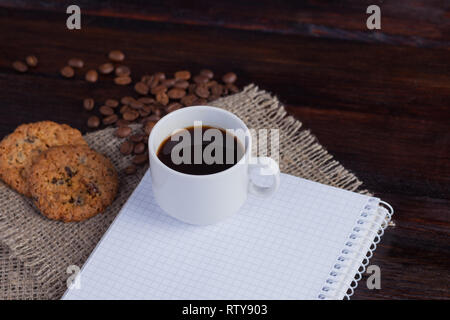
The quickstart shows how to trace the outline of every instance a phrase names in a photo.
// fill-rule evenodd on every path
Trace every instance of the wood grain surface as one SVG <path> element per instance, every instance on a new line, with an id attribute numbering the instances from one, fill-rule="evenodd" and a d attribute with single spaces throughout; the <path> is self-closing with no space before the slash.
<path id="1" fill-rule="evenodd" d="M 370 263 L 382 267 L 381 290 L 368 290 L 363 279 L 356 291 L 354 299 L 449 299 L 450 241 L 450 3 L 446 1 L 311 1 L 279 2 L 259 1 L 250 5 L 235 0 L 220 3 L 175 1 L 154 2 L 142 1 L 77 1 L 82 10 L 82 30 L 70 32 L 65 26 L 67 1 L 0 1 L 0 139 L 22 123 L 47 119 L 67 123 L 86 132 L 87 111 L 82 109 L 82 99 L 89 96 L 99 101 L 109 98 L 118 98 L 133 91 L 131 87 L 117 87 L 110 77 L 102 76 L 97 84 L 86 83 L 81 72 L 73 79 L 63 79 L 58 73 L 69 58 L 80 57 L 86 62 L 86 70 L 107 61 L 106 53 L 113 48 L 125 51 L 134 79 L 148 72 L 173 72 L 184 68 L 196 72 L 205 67 L 214 70 L 219 75 L 231 70 L 237 73 L 239 87 L 253 82 L 278 96 L 292 114 L 296 116 L 342 164 L 364 181 L 367 188 L 394 206 L 396 227 L 389 228 Z M 365 26 L 367 4 L 379 3 L 382 9 L 382 31 L 368 31 Z M 12 61 L 25 58 L 29 53 L 39 57 L 39 67 L 20 75 L 11 68 Z"/>

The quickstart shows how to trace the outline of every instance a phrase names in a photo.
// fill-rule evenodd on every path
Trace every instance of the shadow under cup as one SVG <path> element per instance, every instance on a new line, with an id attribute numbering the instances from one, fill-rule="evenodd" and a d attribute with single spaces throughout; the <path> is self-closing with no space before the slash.
<path id="1" fill-rule="evenodd" d="M 173 217 L 188 223 L 202 225 L 215 223 L 237 212 L 247 198 L 248 190 L 248 159 L 251 148 L 251 141 L 248 129 L 242 120 L 230 112 L 215 107 L 203 106 L 195 106 L 177 110 L 165 116 L 153 127 L 149 139 L 149 155 L 153 194 L 158 205 L 168 214 Z M 158 149 L 163 142 L 176 131 L 182 129 L 199 125 L 208 126 L 226 130 L 231 129 L 237 132 L 235 136 L 244 148 L 244 155 L 236 164 L 226 170 L 211 174 L 201 175 L 194 175 L 182 173 L 168 167 L 157 156 Z"/>

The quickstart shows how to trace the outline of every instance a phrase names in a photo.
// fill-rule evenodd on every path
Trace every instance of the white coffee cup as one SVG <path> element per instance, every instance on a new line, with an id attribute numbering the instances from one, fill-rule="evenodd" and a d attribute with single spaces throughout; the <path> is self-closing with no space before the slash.
<path id="1" fill-rule="evenodd" d="M 246 200 L 249 192 L 262 196 L 269 196 L 279 188 L 279 166 L 273 159 L 265 157 L 251 158 L 251 149 L 252 141 L 249 130 L 242 120 L 230 112 L 219 108 L 207 106 L 195 106 L 179 109 L 161 118 L 153 128 L 149 137 L 149 158 L 153 192 L 157 203 L 166 213 L 175 218 L 191 224 L 204 225 L 216 223 L 236 213 Z M 177 130 L 183 129 L 194 126 L 194 122 L 199 122 L 203 125 L 224 129 L 240 130 L 245 133 L 245 137 L 236 136 L 245 149 L 244 156 L 233 166 L 221 172 L 205 175 L 192 175 L 179 172 L 168 167 L 158 158 L 157 151 L 162 142 Z M 259 169 L 260 174 L 273 176 L 272 186 L 267 187 L 258 186 L 251 181 L 248 170 Z"/>

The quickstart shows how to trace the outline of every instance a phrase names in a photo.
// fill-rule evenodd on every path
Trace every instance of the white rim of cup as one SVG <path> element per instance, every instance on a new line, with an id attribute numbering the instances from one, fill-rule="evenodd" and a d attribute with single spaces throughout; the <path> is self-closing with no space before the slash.
<path id="1" fill-rule="evenodd" d="M 245 140 L 243 144 L 245 149 L 243 157 L 233 166 L 222 171 L 216 173 L 203 175 L 196 175 L 184 173 L 175 170 L 169 167 L 162 162 L 158 157 L 155 150 L 153 141 L 154 139 L 154 132 L 156 132 L 158 128 L 164 125 L 164 122 L 168 121 L 169 118 L 181 113 L 186 112 L 191 112 L 188 110 L 197 109 L 209 110 L 213 109 L 224 114 L 233 118 L 239 122 L 242 126 L 246 132 L 246 136 L 249 136 L 249 129 L 241 119 L 232 113 L 217 107 L 209 106 L 191 106 L 189 107 L 185 107 L 172 112 L 166 115 L 159 120 L 152 129 L 148 141 L 149 158 L 152 157 L 165 168 L 173 173 L 181 176 L 190 177 L 197 179 L 206 179 L 212 177 L 216 177 L 220 175 L 226 174 L 232 171 L 232 170 L 236 170 L 238 165 L 242 165 L 245 160 L 249 158 L 249 154 L 251 147 L 251 142 L 246 148 L 245 144 Z M 223 129 L 227 128 L 220 128 Z"/>

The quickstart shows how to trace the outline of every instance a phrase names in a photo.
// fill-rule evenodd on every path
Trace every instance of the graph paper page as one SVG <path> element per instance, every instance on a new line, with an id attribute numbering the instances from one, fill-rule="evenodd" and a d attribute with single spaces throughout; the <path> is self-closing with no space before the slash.
<path id="1" fill-rule="evenodd" d="M 196 226 L 187 224 L 170 217 L 160 209 L 153 198 L 150 174 L 148 171 L 134 192 L 83 267 L 79 279 L 79 286 L 67 291 L 62 299 L 316 299 L 369 197 L 281 173 L 280 189 L 270 199 L 251 196 L 237 214 L 218 224 L 207 226 Z"/>

